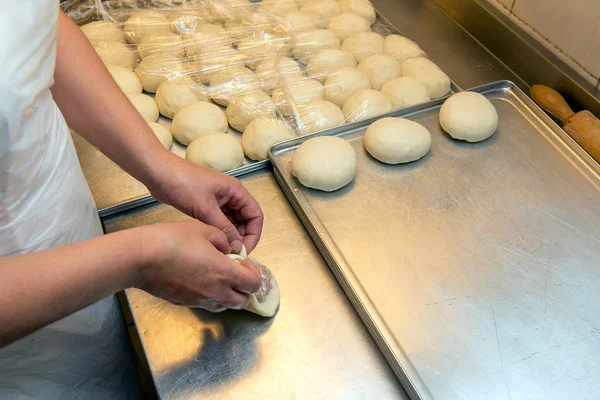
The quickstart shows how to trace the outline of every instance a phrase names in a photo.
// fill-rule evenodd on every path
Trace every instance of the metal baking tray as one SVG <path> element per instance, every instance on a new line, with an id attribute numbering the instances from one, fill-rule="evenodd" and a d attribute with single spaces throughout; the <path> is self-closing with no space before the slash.
<path id="1" fill-rule="evenodd" d="M 500 118 L 499 129 L 488 141 L 472 144 L 453 140 L 439 128 L 438 111 L 444 99 L 395 113 L 424 125 L 432 133 L 432 150 L 418 162 L 392 167 L 371 158 L 363 148 L 363 133 L 372 120 L 281 143 L 271 149 L 270 156 L 278 182 L 406 390 L 413 399 L 498 399 L 597 398 L 600 388 L 600 248 L 600 166 L 511 82 L 503 81 L 475 88 L 494 103 Z M 355 181 L 337 192 L 327 193 L 302 187 L 290 174 L 290 161 L 296 147 L 313 136 L 334 135 L 346 139 L 356 150 L 358 165 Z"/>

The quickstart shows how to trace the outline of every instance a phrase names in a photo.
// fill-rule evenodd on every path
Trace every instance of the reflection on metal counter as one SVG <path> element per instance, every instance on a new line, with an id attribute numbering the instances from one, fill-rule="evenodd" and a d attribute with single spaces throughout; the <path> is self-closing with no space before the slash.
<path id="1" fill-rule="evenodd" d="M 243 311 L 228 311 L 218 314 L 171 305 L 138 289 L 127 290 L 126 295 L 159 397 L 163 399 L 202 399 L 246 398 L 409 399 L 405 393 L 279 189 L 270 170 L 243 177 L 241 181 L 262 206 L 265 213 L 265 226 L 261 243 L 252 255 L 268 265 L 277 277 L 281 292 L 281 306 L 275 317 L 268 319 Z M 184 215 L 168 206 L 156 204 L 105 220 L 106 231 L 111 232 L 145 224 L 186 219 Z"/>

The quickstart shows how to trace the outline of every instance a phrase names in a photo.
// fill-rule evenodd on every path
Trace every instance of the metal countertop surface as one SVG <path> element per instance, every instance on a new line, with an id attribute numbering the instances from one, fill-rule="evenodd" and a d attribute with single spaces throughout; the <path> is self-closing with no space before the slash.
<path id="1" fill-rule="evenodd" d="M 282 294 L 279 312 L 273 319 L 266 319 L 244 311 L 229 311 L 217 314 L 175 306 L 136 289 L 125 291 L 159 396 L 164 399 L 260 398 L 367 399 L 409 399 L 404 391 L 282 193 L 271 172 L 266 170 L 242 177 L 243 184 L 261 204 L 265 213 L 265 224 L 263 238 L 253 255 L 271 268 L 277 278 Z M 123 215 L 107 218 L 104 222 L 107 232 L 160 222 L 182 220 L 189 218 L 167 205 L 154 204 Z"/>

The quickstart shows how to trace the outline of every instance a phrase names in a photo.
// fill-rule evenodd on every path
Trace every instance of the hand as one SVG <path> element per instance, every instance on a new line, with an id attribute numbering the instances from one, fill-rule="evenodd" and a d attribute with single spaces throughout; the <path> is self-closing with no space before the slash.
<path id="1" fill-rule="evenodd" d="M 222 231 L 197 221 L 187 221 L 152 225 L 141 228 L 143 244 L 143 260 L 135 281 L 135 286 L 155 296 L 160 297 L 174 304 L 200 308 L 213 312 L 219 312 L 228 308 L 241 309 L 249 303 L 249 294 L 257 292 L 261 284 L 261 275 L 255 266 L 249 260 L 239 264 L 227 257 L 224 253 L 230 253 L 231 249 L 226 236 Z"/>
<path id="2" fill-rule="evenodd" d="M 234 252 L 240 252 L 243 243 L 249 252 L 255 248 L 260 238 L 264 219 L 263 214 L 257 202 L 246 190 L 238 180 L 218 172 L 194 165 L 174 155 L 161 165 L 153 180 L 154 184 L 148 187 L 152 194 L 159 201 L 171 205 L 190 216 L 217 228 L 224 232 Z"/>

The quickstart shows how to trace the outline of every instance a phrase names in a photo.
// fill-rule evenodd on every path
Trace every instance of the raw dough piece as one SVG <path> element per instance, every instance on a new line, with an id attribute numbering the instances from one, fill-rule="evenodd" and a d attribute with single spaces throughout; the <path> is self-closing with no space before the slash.
<path id="1" fill-rule="evenodd" d="M 293 49 L 293 53 L 294 57 L 306 65 L 312 56 L 322 50 L 329 49 L 340 49 L 340 42 L 336 35 L 329 30 L 323 29 L 315 29 L 313 30 L 306 31 L 297 35 L 295 45 Z"/>
<path id="2" fill-rule="evenodd" d="M 401 64 L 402 76 L 412 77 L 424 86 L 432 99 L 444 96 L 450 92 L 451 85 L 450 78 L 434 63 L 426 58 L 419 57 L 406 60 Z"/>
<path id="3" fill-rule="evenodd" d="M 269 14 L 281 16 L 287 13 L 292 12 L 298 12 L 298 7 L 294 0 L 262 0 L 259 4 L 257 10 L 266 14 Z"/>
<path id="4" fill-rule="evenodd" d="M 283 56 L 275 58 L 271 58 L 260 61 L 257 65 L 256 70 L 256 74 L 259 81 L 261 89 L 270 94 L 274 88 L 278 85 L 283 77 L 287 82 L 290 82 L 304 78 L 304 74 L 296 62 L 288 57 Z"/>
<path id="5" fill-rule="evenodd" d="M 336 127 L 342 125 L 344 121 L 344 116 L 340 108 L 336 105 L 328 101 L 317 101 L 300 108 L 299 111 L 300 119 L 303 125 L 301 131 L 304 135 L 313 133 Z"/>
<path id="6" fill-rule="evenodd" d="M 431 100 L 428 93 L 427 89 L 421 84 L 413 78 L 409 77 L 400 77 L 389 81 L 382 86 L 381 91 L 384 94 L 391 100 L 394 109 L 401 109 L 426 102 Z"/>
<path id="7" fill-rule="evenodd" d="M 202 9 L 200 8 L 200 4 L 196 4 L 193 10 L 187 10 L 180 12 L 171 13 L 168 17 L 170 23 L 170 27 L 172 32 L 180 35 L 191 35 L 195 33 L 198 26 L 203 21 L 202 14 Z"/>
<path id="8" fill-rule="evenodd" d="M 206 14 L 209 20 L 223 23 L 229 20 L 243 20 L 248 18 L 252 13 L 253 4 L 247 0 L 216 0 L 209 2 L 208 12 Z"/>
<path id="9" fill-rule="evenodd" d="M 109 66 L 108 69 L 109 72 L 117 84 L 124 93 L 143 93 L 142 85 L 139 79 L 135 73 L 131 70 L 123 67 Z"/>
<path id="10" fill-rule="evenodd" d="M 267 267 L 255 259 L 247 257 L 245 247 L 240 254 L 229 254 L 228 257 L 237 262 L 240 263 L 245 260 L 249 260 L 256 266 L 260 273 L 262 279 L 261 286 L 258 292 L 250 295 L 250 303 L 244 308 L 245 310 L 259 315 L 265 317 L 272 317 L 276 313 L 280 303 L 280 290 L 273 274 Z"/>
<path id="11" fill-rule="evenodd" d="M 237 49 L 239 53 L 244 59 L 245 64 L 252 69 L 256 68 L 257 63 L 263 60 L 279 56 L 285 56 L 292 48 L 291 37 L 281 37 L 274 35 L 262 33 L 264 34 L 249 37 L 240 41 L 237 46 Z"/>
<path id="12" fill-rule="evenodd" d="M 215 132 L 220 132 L 225 133 L 228 128 L 227 120 L 223 111 L 216 105 L 206 102 L 196 102 L 188 105 L 179 110 L 174 116 L 171 127 L 171 132 L 177 141 L 187 146 L 193 141 L 202 136 L 206 136 Z"/>
<path id="13" fill-rule="evenodd" d="M 359 63 L 371 55 L 375 54 L 379 54 L 383 52 L 384 42 L 384 38 L 380 34 L 373 32 L 361 32 L 351 36 L 342 43 L 341 50 L 348 52 L 354 55 L 355 59 Z"/>
<path id="14" fill-rule="evenodd" d="M 186 56 L 191 57 L 196 57 L 204 52 L 220 57 L 217 52 L 232 53 L 228 50 L 234 50 L 231 46 L 232 42 L 230 36 L 224 29 L 217 25 L 209 24 L 200 24 L 200 26 L 204 31 L 195 33 L 186 37 L 182 47 Z"/>
<path id="15" fill-rule="evenodd" d="M 301 79 L 290 82 L 287 82 L 285 86 L 281 85 L 276 88 L 273 92 L 272 97 L 274 103 L 283 115 L 292 115 L 294 111 L 294 108 L 320 100 L 324 100 L 324 90 L 322 85 L 318 81 L 311 79 Z"/>
<path id="16" fill-rule="evenodd" d="M 155 99 L 160 113 L 164 116 L 172 119 L 177 112 L 186 105 L 200 101 L 209 101 L 205 94 L 205 88 L 201 85 L 195 83 L 190 80 L 180 78 L 175 80 L 165 81 L 160 84 L 156 92 Z"/>
<path id="17" fill-rule="evenodd" d="M 138 47 L 138 54 L 141 58 L 145 58 L 151 55 L 158 55 L 180 57 L 183 55 L 183 49 L 182 40 L 180 36 L 171 32 L 160 35 L 148 35 L 141 38 Z"/>
<path id="18" fill-rule="evenodd" d="M 426 57 L 425 53 L 418 45 L 418 44 L 407 38 L 396 34 L 393 34 L 386 37 L 384 43 L 384 53 L 393 57 L 400 63 L 412 58 L 421 57 Z"/>
<path id="19" fill-rule="evenodd" d="M 347 100 L 356 92 L 363 89 L 371 89 L 370 82 L 366 74 L 353 68 L 343 68 L 335 73 L 326 80 L 324 87 L 324 94 L 325 100 L 329 101 L 335 104 L 339 107 L 342 107 Z"/>
<path id="20" fill-rule="evenodd" d="M 230 100 L 233 96 L 255 90 L 259 90 L 260 86 L 257 77 L 253 71 L 243 66 L 238 65 L 236 66 L 231 66 L 213 74 L 210 80 L 209 95 L 213 101 L 223 106 L 227 106 Z"/>
<path id="21" fill-rule="evenodd" d="M 223 70 L 229 67 L 235 66 L 242 67 L 244 64 L 244 58 L 236 50 L 229 46 L 217 44 L 208 46 L 195 56 L 191 58 L 197 60 L 192 70 L 200 81 L 207 83 L 216 75 L 222 73 Z"/>
<path id="22" fill-rule="evenodd" d="M 116 42 L 125 43 L 125 36 L 123 32 L 116 24 L 102 21 L 95 21 L 82 26 L 81 25 L 81 30 L 88 39 L 92 45 L 96 46 L 98 44 L 102 42 Z"/>
<path id="23" fill-rule="evenodd" d="M 348 12 L 353 13 L 360 16 L 364 18 L 368 21 L 370 25 L 374 24 L 376 20 L 376 14 L 375 10 L 373 6 L 369 0 L 339 0 L 338 2 L 340 6 L 342 12 Z"/>
<path id="24" fill-rule="evenodd" d="M 472 92 L 461 92 L 453 95 L 445 101 L 440 110 L 439 117 L 441 127 L 455 139 L 464 140 L 468 142 L 477 142 L 482 141 L 492 136 L 497 129 L 498 125 L 498 115 L 496 110 L 492 103 L 484 96 L 478 93 Z"/>
<path id="25" fill-rule="evenodd" d="M 147 95 L 139 93 L 127 93 L 126 95 L 137 110 L 147 122 L 155 122 L 159 116 L 159 112 L 156 104 L 153 98 Z"/>
<path id="26" fill-rule="evenodd" d="M 230 126 L 238 131 L 243 132 L 251 121 L 257 118 L 262 117 L 275 119 L 276 115 L 276 108 L 271 98 L 265 93 L 259 90 L 255 90 L 238 95 L 233 97 L 229 103 L 226 110 L 226 115 Z"/>
<path id="27" fill-rule="evenodd" d="M 356 155 L 351 145 L 343 139 L 333 136 L 324 136 L 309 139 L 297 148 L 292 158 L 291 165 L 291 172 L 303 185 L 307 187 L 329 192 L 337 190 L 347 185 L 354 179 L 356 172 Z"/>
<path id="28" fill-rule="evenodd" d="M 410 120 L 402 118 L 383 118 L 370 125 L 364 136 L 364 144 L 367 151 L 375 158 L 387 164 L 395 164 L 412 162 L 421 158 L 430 150 L 431 144 L 431 136 L 428 130 L 423 126 Z"/>
<path id="29" fill-rule="evenodd" d="M 231 134 L 215 134 L 201 137 L 193 141 L 186 150 L 185 159 L 195 164 L 222 172 L 226 172 L 232 170 L 241 166 L 244 159 L 244 154 L 240 143 Z"/>
<path id="30" fill-rule="evenodd" d="M 151 93 L 155 93 L 161 83 L 167 80 L 174 79 L 180 75 L 184 70 L 184 66 L 178 58 L 157 54 L 157 55 L 148 56 L 140 62 L 135 71 L 142 84 L 144 91 Z"/>
<path id="31" fill-rule="evenodd" d="M 268 149 L 274 144 L 286 140 L 291 139 L 295 137 L 294 133 L 287 124 L 282 121 L 274 119 L 257 118 L 248 125 L 242 136 L 242 145 L 245 155 L 253 160 L 260 161 L 268 158 Z"/>
<path id="32" fill-rule="evenodd" d="M 315 18 L 317 28 L 325 28 L 331 19 L 335 16 L 341 13 L 341 11 L 338 2 L 335 0 L 305 0 L 303 5 L 300 9 L 300 11 L 312 13 L 316 16 L 316 20 Z"/>
<path id="33" fill-rule="evenodd" d="M 350 13 L 342 13 L 332 18 L 329 23 L 328 27 L 338 38 L 342 42 L 354 34 L 361 32 L 371 32 L 370 24 L 367 20 L 360 16 Z"/>
<path id="34" fill-rule="evenodd" d="M 133 13 L 125 23 L 123 28 L 127 42 L 134 44 L 138 44 L 143 36 L 150 35 L 166 35 L 167 33 L 171 33 L 171 27 L 167 18 L 163 15 L 161 13 L 149 10 L 144 10 Z"/>
<path id="35" fill-rule="evenodd" d="M 308 12 L 300 11 L 293 11 L 295 12 L 290 12 L 282 16 L 282 18 L 287 24 L 289 26 L 290 32 L 293 36 L 295 36 L 302 32 L 314 29 L 316 29 L 316 18 L 314 14 Z"/>
<path id="36" fill-rule="evenodd" d="M 99 42 L 94 48 L 102 61 L 107 66 L 117 66 L 127 68 L 132 70 L 135 66 L 136 60 L 136 56 L 134 51 L 123 43 L 117 42 Z"/>
<path id="37" fill-rule="evenodd" d="M 165 127 L 155 122 L 148 122 L 148 124 L 154 133 L 161 143 L 166 149 L 170 149 L 172 145 L 173 138 L 169 130 Z"/>
<path id="38" fill-rule="evenodd" d="M 393 107 L 391 102 L 385 95 L 378 91 L 371 89 L 364 89 L 357 92 L 350 97 L 343 106 L 342 109 L 347 123 L 351 123 L 381 115 L 392 111 Z"/>
<path id="39" fill-rule="evenodd" d="M 356 68 L 356 62 L 352 54 L 336 49 L 326 49 L 320 51 L 311 58 L 306 68 L 306 72 L 308 77 L 319 80 L 321 83 L 325 82 L 328 77 L 335 72 L 345 67 Z"/>
<path id="40" fill-rule="evenodd" d="M 375 54 L 366 58 L 358 65 L 357 69 L 365 73 L 369 78 L 372 89 L 380 90 L 384 83 L 401 76 L 401 71 L 400 64 L 391 56 L 384 54 Z"/>

